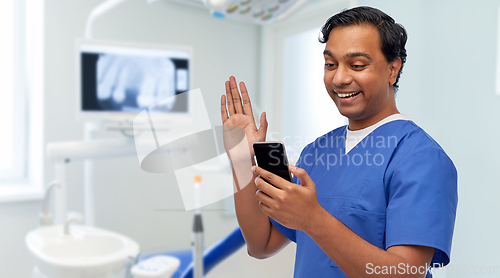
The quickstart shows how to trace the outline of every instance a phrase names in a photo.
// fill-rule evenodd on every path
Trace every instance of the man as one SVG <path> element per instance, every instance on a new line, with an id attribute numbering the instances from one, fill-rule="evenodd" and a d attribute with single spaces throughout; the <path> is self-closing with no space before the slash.
<path id="1" fill-rule="evenodd" d="M 293 184 L 258 167 L 252 167 L 254 180 L 248 184 L 241 184 L 235 179 L 236 186 L 240 189 L 235 195 L 236 214 L 250 255 L 257 258 L 266 258 L 278 252 L 293 240 L 297 245 L 294 277 L 375 277 L 379 276 L 416 277 L 432 277 L 428 267 L 448 265 L 457 204 L 457 172 L 452 162 L 438 144 L 414 123 L 399 112 L 394 101 L 401 71 L 406 59 L 406 31 L 389 16 L 379 10 L 368 7 L 357 7 L 332 16 L 322 28 L 325 63 L 324 83 L 327 91 L 342 115 L 348 117 L 348 125 L 334 130 L 320 137 L 303 149 L 297 167 L 288 167 L 294 176 Z M 260 119 L 260 129 L 256 128 L 251 110 L 250 100 L 244 83 L 240 83 L 241 99 L 234 77 L 226 82 L 226 95 L 221 98 L 222 119 L 225 127 L 238 127 L 244 130 L 250 147 L 253 142 L 264 141 L 268 124 L 264 112 Z M 226 147 L 235 171 L 251 171 L 240 167 L 243 163 Z M 224 140 L 232 135 L 228 131 Z"/>

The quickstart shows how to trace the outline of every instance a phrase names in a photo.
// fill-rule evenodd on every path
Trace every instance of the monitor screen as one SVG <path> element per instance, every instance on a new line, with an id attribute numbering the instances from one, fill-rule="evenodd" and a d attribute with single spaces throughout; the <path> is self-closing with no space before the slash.
<path id="1" fill-rule="evenodd" d="M 147 108 L 154 107 L 154 113 L 171 117 L 182 117 L 189 114 L 190 101 L 187 94 L 182 94 L 190 89 L 191 76 L 190 71 L 191 50 L 186 47 L 158 46 L 151 46 L 111 42 L 80 41 L 77 47 L 79 92 L 78 103 L 79 119 L 86 121 L 93 121 L 106 120 L 123 121 L 132 120 L 138 113 Z"/>

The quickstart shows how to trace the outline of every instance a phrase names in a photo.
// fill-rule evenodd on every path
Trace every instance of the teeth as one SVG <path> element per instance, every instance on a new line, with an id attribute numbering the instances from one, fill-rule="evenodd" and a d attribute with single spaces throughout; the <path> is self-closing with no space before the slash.
<path id="1" fill-rule="evenodd" d="M 339 97 L 342 98 L 346 98 L 357 94 L 360 92 L 355 92 L 344 94 L 338 93 L 336 92 Z"/>

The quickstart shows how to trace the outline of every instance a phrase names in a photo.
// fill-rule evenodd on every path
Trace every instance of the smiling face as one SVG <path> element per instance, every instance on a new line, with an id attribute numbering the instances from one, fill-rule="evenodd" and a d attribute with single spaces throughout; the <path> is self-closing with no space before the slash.
<path id="1" fill-rule="evenodd" d="M 379 31 L 372 25 L 365 24 L 363 25 L 355 25 L 335 27 L 331 32 L 325 47 L 324 55 L 325 59 L 325 69 L 324 82 L 327 90 L 342 115 L 346 116 L 349 120 L 349 130 L 355 130 L 362 129 L 374 124 L 388 116 L 399 113 L 395 104 L 393 83 L 394 84 L 402 62 L 398 57 L 395 61 L 389 63 L 382 52 Z"/>

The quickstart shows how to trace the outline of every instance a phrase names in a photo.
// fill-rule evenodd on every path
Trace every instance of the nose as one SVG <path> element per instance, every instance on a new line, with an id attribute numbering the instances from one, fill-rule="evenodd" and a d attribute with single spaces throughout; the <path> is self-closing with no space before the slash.
<path id="1" fill-rule="evenodd" d="M 333 82 L 335 86 L 340 87 L 344 85 L 347 85 L 351 83 L 353 79 L 349 72 L 347 68 L 343 66 L 339 66 L 336 70 L 333 78 Z"/>

